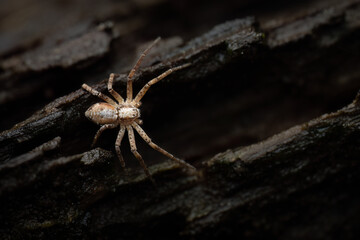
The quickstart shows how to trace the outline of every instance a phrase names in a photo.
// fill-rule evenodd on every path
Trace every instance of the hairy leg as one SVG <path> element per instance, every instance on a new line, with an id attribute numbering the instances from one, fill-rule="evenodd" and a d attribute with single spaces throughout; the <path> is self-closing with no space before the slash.
<path id="1" fill-rule="evenodd" d="M 93 140 L 92 147 L 96 144 L 98 138 L 99 138 L 103 131 L 106 131 L 104 130 L 114 128 L 118 126 L 117 124 L 105 124 L 104 126 L 103 124 L 97 132 Z"/>
<path id="2" fill-rule="evenodd" d="M 151 80 L 147 83 L 144 86 L 139 92 L 136 96 L 134 100 L 135 103 L 139 103 L 142 98 L 146 93 L 150 87 L 164 78 L 172 73 L 176 71 L 187 67 L 191 65 L 189 64 L 185 64 L 177 67 L 171 68 L 166 71 L 157 77 Z"/>
<path id="3" fill-rule="evenodd" d="M 117 103 L 113 100 L 107 96 L 96 90 L 92 88 L 86 84 L 84 84 L 83 83 L 82 88 L 90 93 L 95 96 L 96 96 L 100 98 L 108 103 L 113 106 L 117 106 Z"/>
<path id="4" fill-rule="evenodd" d="M 116 140 L 115 147 L 116 152 L 119 159 L 122 167 L 124 168 L 125 166 L 125 162 L 122 156 L 120 148 L 121 142 L 124 136 L 125 132 L 125 127 L 123 126 L 121 126 Z"/>
<path id="5" fill-rule="evenodd" d="M 113 89 L 113 81 L 116 75 L 117 74 L 111 73 L 108 80 L 108 85 L 107 85 L 109 93 L 117 100 L 119 104 L 121 104 L 125 101 L 124 100 L 119 93 L 118 93 L 114 90 Z"/>
<path id="6" fill-rule="evenodd" d="M 133 130 L 131 126 L 126 126 L 127 132 L 128 130 L 128 134 L 131 150 L 131 151 L 133 154 L 138 160 L 140 164 L 143 168 L 145 173 L 151 181 L 155 184 L 155 182 L 150 173 L 143 159 L 139 153 L 137 151 L 134 134 Z"/>
<path id="7" fill-rule="evenodd" d="M 158 37 L 147 47 L 140 56 L 136 63 L 128 75 L 127 80 L 127 97 L 126 101 L 129 102 L 131 102 L 133 97 L 132 79 L 136 71 L 139 67 L 143 59 L 147 54 L 150 49 L 160 40 L 160 37 Z"/>
<path id="8" fill-rule="evenodd" d="M 184 166 L 193 170 L 196 170 L 196 168 L 188 163 L 180 159 L 175 157 L 171 154 L 154 143 L 153 143 L 151 139 L 145 132 L 137 123 L 133 123 L 132 125 L 142 138 L 154 149 L 166 156 Z"/>

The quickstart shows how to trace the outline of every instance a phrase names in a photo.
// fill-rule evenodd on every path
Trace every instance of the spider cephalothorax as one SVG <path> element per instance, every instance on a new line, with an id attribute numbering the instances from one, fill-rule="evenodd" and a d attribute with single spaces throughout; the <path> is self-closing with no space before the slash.
<path id="1" fill-rule="evenodd" d="M 169 69 L 157 77 L 153 79 L 146 84 L 133 99 L 132 78 L 136 71 L 139 67 L 142 60 L 150 49 L 161 39 L 157 38 L 142 54 L 133 68 L 130 72 L 127 78 L 127 98 L 124 100 L 112 87 L 116 74 L 111 73 L 108 82 L 108 91 L 116 100 L 116 101 L 92 88 L 86 84 L 82 84 L 82 88 L 105 101 L 106 102 L 97 103 L 93 105 L 85 112 L 85 116 L 101 126 L 94 138 L 93 145 L 95 144 L 98 138 L 104 130 L 121 126 L 115 143 L 115 149 L 122 166 L 125 167 L 125 163 L 121 154 L 120 147 L 121 142 L 126 130 L 128 133 L 131 151 L 139 161 L 148 177 L 154 182 L 141 156 L 137 151 L 133 129 L 153 148 L 171 159 L 191 169 L 195 169 L 193 166 L 180 159 L 175 157 L 154 143 L 153 143 L 151 139 L 140 126 L 142 122 L 140 119 L 140 111 L 138 107 L 141 105 L 140 101 L 150 87 L 173 72 L 189 66 L 191 64 L 186 64 Z"/>

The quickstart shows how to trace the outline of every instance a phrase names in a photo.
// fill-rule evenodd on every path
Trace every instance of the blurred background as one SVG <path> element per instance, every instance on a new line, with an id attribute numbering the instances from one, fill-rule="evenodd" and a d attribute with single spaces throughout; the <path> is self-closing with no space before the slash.
<path id="1" fill-rule="evenodd" d="M 331 24 L 341 24 L 337 18 L 349 17 L 353 15 L 336 12 L 358 2 L 349 0 L 343 1 L 330 0 L 304 1 L 275 1 L 271 2 L 258 0 L 254 1 L 204 1 L 200 0 L 184 1 L 155 0 L 91 1 L 48 1 L 22 0 L 10 1 L 2 0 L 0 11 L 0 87 L 0 114 L 5 117 L 0 118 L 0 130 L 8 129 L 58 97 L 68 94 L 81 86 L 82 82 L 96 82 L 107 77 L 110 72 L 126 72 L 133 64 L 137 54 L 136 49 L 139 45 L 152 40 L 159 36 L 165 39 L 179 37 L 169 47 L 179 45 L 208 31 L 216 25 L 233 19 L 254 16 L 260 32 L 277 34 L 284 25 L 299 24 L 299 26 L 292 26 L 300 32 L 296 33 L 291 30 L 288 37 L 293 38 L 297 33 L 299 38 L 315 33 L 313 31 Z M 75 41 L 102 24 L 112 24 L 111 28 L 114 33 L 110 39 L 96 41 L 97 47 L 86 55 Z M 321 39 L 322 44 L 332 45 L 345 31 L 334 28 L 331 33 Z M 69 58 L 63 60 L 55 58 L 56 50 L 62 46 L 72 52 L 57 58 Z M 354 68 L 343 62 L 340 55 L 333 66 L 337 64 L 345 68 Z M 355 89 L 346 100 L 340 102 L 335 108 L 349 101 L 354 95 Z M 295 23 L 304 17 L 308 18 L 307 22 Z M 303 53 L 310 52 L 311 48 L 305 48 Z M 323 20 L 309 19 L 316 16 Z M 55 54 L 50 58 L 45 58 L 50 54 Z M 270 43 L 277 41 L 275 37 Z M 281 66 L 277 64 L 273 68 Z"/>
<path id="2" fill-rule="evenodd" d="M 0 24 L 1 37 L 0 42 L 1 74 L 1 115 L 7 115 L 1 121 L 0 129 L 4 130 L 9 128 L 17 122 L 26 118 L 49 102 L 80 87 L 82 82 L 96 82 L 107 77 L 109 72 L 117 72 L 127 70 L 133 65 L 136 55 L 135 51 L 137 46 L 160 36 L 164 39 L 179 36 L 185 41 L 207 31 L 216 24 L 239 17 L 250 14 L 247 9 L 254 7 L 253 3 L 230 1 L 225 4 L 217 1 L 166 1 L 160 0 L 140 1 L 25 1 L 1 1 L 0 16 Z M 105 48 L 91 53 L 87 56 L 67 56 L 75 59 L 67 65 L 61 65 L 60 60 L 52 59 L 55 63 L 47 65 L 42 58 L 49 50 L 81 36 L 94 29 L 97 25 L 111 21 L 112 27 L 116 34 L 107 46 L 97 46 Z M 73 46 L 75 51 L 78 46 Z"/>
<path id="3" fill-rule="evenodd" d="M 207 69 L 199 65 L 190 86 L 184 82 L 169 88 L 186 90 L 178 93 L 173 92 L 166 96 L 166 92 L 159 87 L 149 98 L 152 103 L 143 107 L 143 118 L 155 132 L 171 128 L 176 136 L 186 135 L 191 129 L 198 129 L 196 140 L 207 135 L 206 156 L 210 156 L 221 150 L 257 142 L 296 124 L 305 122 L 324 113 L 335 110 L 351 102 L 360 86 L 357 53 L 359 47 L 354 38 L 358 29 L 357 0 L 338 1 L 332 0 L 302 1 L 204 1 L 200 0 L 180 1 L 153 0 L 149 1 L 36 1 L 26 0 L 8 1 L 2 0 L 0 11 L 0 87 L 0 130 L 5 130 L 24 120 L 56 99 L 78 90 L 82 83 L 94 84 L 106 79 L 111 72 L 124 73 L 129 71 L 143 48 L 159 35 L 164 39 L 158 50 L 154 49 L 154 54 L 144 61 L 143 67 L 170 60 L 173 53 L 189 41 L 205 34 L 218 25 L 241 18 L 252 17 L 252 25 L 256 32 L 262 36 L 255 47 L 250 48 L 251 53 L 225 61 L 216 68 Z M 85 125 L 90 134 L 97 130 L 95 125 Z M 204 154 L 197 151 L 185 155 L 189 158 Z M 165 141 L 169 136 L 162 136 L 159 141 Z M 184 119 L 177 117 L 185 114 L 189 117 Z M 183 145 L 184 140 L 173 145 Z M 157 131 L 157 126 L 166 126 Z M 83 132 L 79 132 L 79 136 L 85 136 Z M 169 120 L 169 116 L 173 116 L 173 121 Z M 211 38 L 207 44 L 211 46 Z M 161 108 L 153 107 L 161 104 Z"/>
<path id="4" fill-rule="evenodd" d="M 51 162 L 57 158 L 87 152 L 98 127 L 84 117 L 85 109 L 99 100 L 80 91 L 82 83 L 86 83 L 104 92 L 109 74 L 113 72 L 123 74 L 128 73 L 143 49 L 159 35 L 163 40 L 152 49 L 135 78 L 135 90 L 170 67 L 187 62 L 193 63 L 188 69 L 175 73 L 153 87 L 143 99 L 142 114 L 144 129 L 159 145 L 201 169 L 207 161 L 220 152 L 257 143 L 294 126 L 305 123 L 326 113 L 334 112 L 351 103 L 360 88 L 360 0 L 318 0 L 294 1 L 236 0 L 232 1 L 198 0 L 103 0 L 48 1 L 42 0 L 0 0 L 0 132 L 0 159 L 2 163 L 10 162 L 55 137 L 61 136 L 60 149 L 39 158 L 39 162 Z M 357 203 L 349 201 L 353 196 L 343 192 L 341 183 L 339 200 L 328 204 L 333 210 L 328 216 L 320 195 L 314 198 L 318 208 L 306 209 L 306 203 L 313 203 L 309 196 L 318 192 L 321 187 L 304 194 L 307 198 L 298 209 L 295 201 L 289 204 L 291 210 L 288 215 L 286 204 L 267 211 L 269 218 L 263 221 L 245 220 L 238 227 L 225 221 L 235 216 L 226 215 L 223 227 L 228 223 L 233 228 L 223 229 L 228 236 L 249 236 L 255 239 L 270 235 L 275 239 L 304 239 L 320 228 L 314 239 L 339 235 L 349 221 L 348 239 L 354 238 L 356 217 L 351 213 Z M 22 204 L 22 183 L 13 183 L 27 166 L 4 177 L 4 187 L 15 186 L 9 196 L 14 202 L 11 208 L 4 204 L 3 209 L 12 209 L 4 217 L 12 216 L 8 224 L 24 231 L 18 224 L 23 215 L 15 209 Z M 95 208 L 99 215 L 104 214 L 97 233 L 101 236 L 102 231 L 111 236 L 122 214 L 111 217 L 112 210 Z M 149 166 L 165 160 L 137 137 L 138 148 Z M 38 185 L 30 186 L 25 195 L 34 200 L 33 191 L 41 194 L 49 182 L 56 182 L 68 192 L 69 187 L 52 179 L 52 173 L 45 173 L 52 181 L 36 180 Z M 117 131 L 105 131 L 97 146 L 113 152 Z M 188 220 L 183 212 L 169 217 L 169 223 L 175 223 L 169 231 L 181 232 Z M 129 142 L 124 141 L 122 148 L 129 167 L 140 168 L 129 151 Z M 25 218 L 41 212 L 42 206 L 34 207 L 30 202 Z M 124 95 L 125 79 L 124 74 L 114 88 Z M 87 214 L 79 210 L 84 228 L 92 225 Z M 77 221 L 55 230 L 71 228 L 71 237 L 76 235 Z M 120 226 L 136 235 L 136 228 L 131 221 Z M 78 199 L 71 201 L 67 192 L 64 196 L 66 208 Z M 67 215 L 57 208 L 54 219 Z M 350 207 L 343 211 L 334 210 L 348 202 Z M 90 205 L 104 196 L 91 196 Z M 53 197 L 49 196 L 43 201 L 52 206 Z M 153 234 L 159 225 L 146 228 Z M 72 166 L 65 166 L 67 172 L 72 173 Z M 117 203 L 104 202 L 105 208 Z M 160 222 L 165 225 L 168 218 L 161 218 Z M 337 195 L 329 190 L 327 197 Z M 270 220 L 279 214 L 276 223 Z M 3 197 L 3 203 L 13 202 Z M 261 207 L 254 210 L 260 216 Z M 251 209 L 244 214 L 252 215 Z M 282 226 L 290 227 L 286 232 Z M 302 211 L 308 213 L 302 218 Z M 200 235 L 207 236 L 204 230 Z M 122 199 L 119 195 L 113 199 Z"/>

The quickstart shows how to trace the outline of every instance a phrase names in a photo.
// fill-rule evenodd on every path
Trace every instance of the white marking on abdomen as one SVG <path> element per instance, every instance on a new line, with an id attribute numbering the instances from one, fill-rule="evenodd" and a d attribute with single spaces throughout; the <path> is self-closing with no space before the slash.
<path id="1" fill-rule="evenodd" d="M 116 117 L 116 112 L 112 109 L 103 109 L 103 110 L 99 112 L 100 117 L 106 119 L 113 119 L 114 117 L 115 115 Z"/>

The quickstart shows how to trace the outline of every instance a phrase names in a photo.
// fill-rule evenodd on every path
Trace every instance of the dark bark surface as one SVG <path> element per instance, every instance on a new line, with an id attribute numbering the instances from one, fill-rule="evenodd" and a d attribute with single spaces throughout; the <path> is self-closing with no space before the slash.
<path id="1" fill-rule="evenodd" d="M 228 237 L 256 239 L 359 239 L 360 193 L 357 185 L 360 179 L 360 96 L 355 97 L 360 87 L 360 2 L 355 0 L 337 1 L 302 1 L 298 3 L 255 1 L 230 1 L 226 3 L 203 1 L 100 1 L 49 2 L 48 1 L 4 1 L 0 14 L 0 31 L 6 33 L 0 39 L 0 108 L 1 114 L 0 157 L 0 234 L 2 239 L 150 239 L 198 239 Z M 111 72 L 121 73 L 114 86 L 124 97 L 126 86 L 126 75 L 143 49 L 159 35 L 162 39 L 146 58 L 134 80 L 136 92 L 148 81 L 171 67 L 191 62 L 191 67 L 176 72 L 152 87 L 142 101 L 143 128 L 156 143 L 197 167 L 197 173 L 189 172 L 157 153 L 136 136 L 138 148 L 158 185 L 153 186 L 130 152 L 126 137 L 121 147 L 128 168 L 122 170 L 114 150 L 117 130 L 109 130 L 103 133 L 93 150 L 90 145 L 98 127 L 85 118 L 84 113 L 89 106 L 100 100 L 79 88 L 85 82 L 105 94 L 107 78 Z"/>

